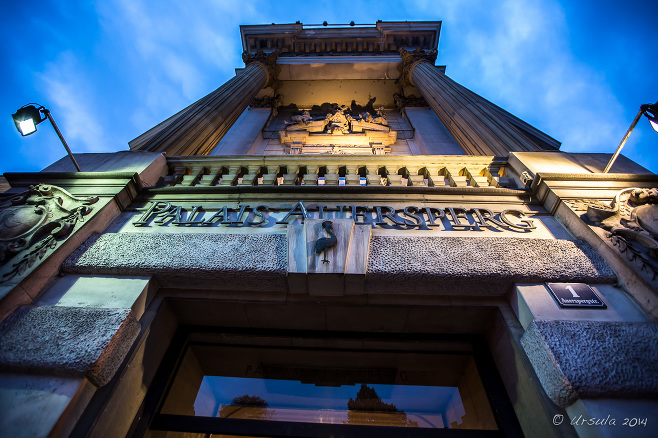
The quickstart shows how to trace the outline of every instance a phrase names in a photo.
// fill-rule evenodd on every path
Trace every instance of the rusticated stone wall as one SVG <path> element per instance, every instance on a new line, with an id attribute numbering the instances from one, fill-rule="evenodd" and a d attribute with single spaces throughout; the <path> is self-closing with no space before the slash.
<path id="1" fill-rule="evenodd" d="M 108 233 L 94 236 L 81 245 L 64 263 L 63 269 L 71 273 L 103 275 L 152 275 L 166 282 L 172 287 L 268 290 L 277 291 L 286 290 L 287 260 L 286 236 L 281 234 L 209 234 Z"/>
<path id="2" fill-rule="evenodd" d="M 535 320 L 529 326 L 521 341 L 542 385 L 551 399 L 561 407 L 567 407 L 578 399 L 595 398 L 658 398 L 658 323 L 607 322 L 593 321 L 559 321 Z"/>
<path id="3" fill-rule="evenodd" d="M 366 288 L 366 293 L 422 293 L 452 295 L 500 295 L 508 293 L 514 283 L 571 282 L 600 283 L 615 282 L 615 274 L 598 253 L 587 243 L 579 241 L 540 239 L 483 237 L 475 238 L 453 237 L 395 237 L 373 236 L 370 242 Z"/>
<path id="4" fill-rule="evenodd" d="M 0 369 L 6 371 L 75 377 L 86 377 L 98 387 L 105 385 L 114 375 L 138 334 L 141 327 L 128 309 L 90 308 L 55 306 L 44 306 L 36 307 L 26 306 L 13 313 L 0 327 Z"/>

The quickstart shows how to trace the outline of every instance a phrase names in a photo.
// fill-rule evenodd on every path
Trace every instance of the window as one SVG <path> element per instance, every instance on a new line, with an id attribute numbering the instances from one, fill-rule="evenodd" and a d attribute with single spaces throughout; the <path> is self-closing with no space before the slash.
<path id="1" fill-rule="evenodd" d="M 315 333 L 274 334 L 225 332 L 207 333 L 189 331 L 184 336 L 184 348 L 172 346 L 180 351 L 177 362 L 163 365 L 159 374 L 169 374 L 167 389 L 157 396 L 158 402 L 147 436 L 153 438 L 199 436 L 355 436 L 449 436 L 469 430 L 468 436 L 502 436 L 501 425 L 504 419 L 496 418 L 491 407 L 491 384 L 482 380 L 479 370 L 482 366 L 480 344 L 467 337 L 439 339 L 427 336 L 393 337 L 386 335 L 342 334 L 338 336 Z"/>

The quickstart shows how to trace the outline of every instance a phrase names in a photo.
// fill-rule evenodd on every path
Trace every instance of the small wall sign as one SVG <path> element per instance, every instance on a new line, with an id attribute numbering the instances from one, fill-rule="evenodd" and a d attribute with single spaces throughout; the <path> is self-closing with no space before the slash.
<path id="1" fill-rule="evenodd" d="M 606 305 L 591 287 L 586 284 L 580 283 L 547 283 L 552 296 L 561 308 L 597 308 L 606 309 Z"/>

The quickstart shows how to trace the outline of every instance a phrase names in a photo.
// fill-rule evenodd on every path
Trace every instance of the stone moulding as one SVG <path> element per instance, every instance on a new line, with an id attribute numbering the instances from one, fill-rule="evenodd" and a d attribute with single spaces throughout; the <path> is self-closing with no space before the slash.
<path id="1" fill-rule="evenodd" d="M 25 275 L 69 237 L 79 222 L 83 222 L 93 209 L 90 205 L 98 202 L 98 197 L 81 198 L 73 196 L 65 190 L 53 185 L 38 184 L 21 193 L 0 202 L 0 284 Z"/>
<path id="2" fill-rule="evenodd" d="M 535 320 L 530 325 L 520 341 L 523 346 L 543 387 L 551 400 L 561 407 L 567 407 L 579 399 L 598 398 L 620 398 L 629 399 L 658 397 L 658 369 L 655 365 L 658 361 L 658 323 L 639 323 L 584 321 L 559 321 Z"/>

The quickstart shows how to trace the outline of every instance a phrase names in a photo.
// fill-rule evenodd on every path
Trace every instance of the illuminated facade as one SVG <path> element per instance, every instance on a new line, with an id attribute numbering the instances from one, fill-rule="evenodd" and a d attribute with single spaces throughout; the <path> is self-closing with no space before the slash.
<path id="1" fill-rule="evenodd" d="M 474 436 L 619 436 L 622 430 L 655 435 L 658 386 L 657 227 L 658 177 L 622 156 L 609 175 L 601 173 L 609 155 L 562 153 L 559 142 L 450 79 L 436 62 L 441 22 L 378 22 L 372 26 L 241 25 L 245 67 L 221 87 L 130 142 L 130 152 L 77 155 L 84 172 L 75 174 L 66 158 L 38 173 L 5 173 L 10 187 L 1 199 L 0 406 L 3 410 L 2 429 L 14 436 L 392 436 L 453 436 L 466 429 Z"/>

